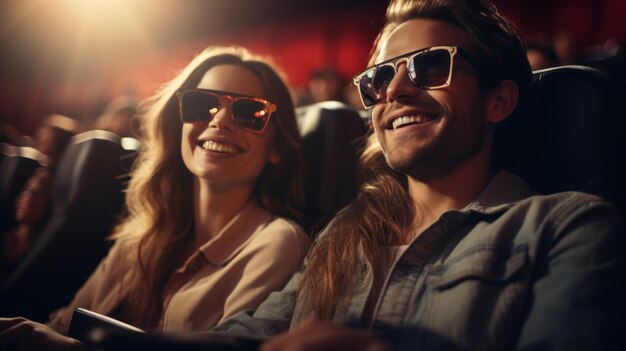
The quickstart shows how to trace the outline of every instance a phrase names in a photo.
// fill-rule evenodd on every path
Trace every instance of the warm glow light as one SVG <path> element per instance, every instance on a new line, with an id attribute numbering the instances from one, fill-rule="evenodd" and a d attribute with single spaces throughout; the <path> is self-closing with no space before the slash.
<path id="1" fill-rule="evenodd" d="M 159 32 L 155 29 L 159 23 L 157 18 L 174 3 L 167 1 L 130 0 L 57 0 L 53 1 L 31 0 L 15 2 L 9 9 L 9 19 L 1 28 L 7 30 L 19 26 L 24 41 L 23 45 L 34 46 L 49 52 L 50 56 L 62 58 L 65 62 L 64 66 L 72 67 L 72 70 L 81 71 L 100 64 L 123 59 L 126 52 L 139 52 L 152 51 L 158 46 Z"/>
<path id="2" fill-rule="evenodd" d="M 66 111 L 76 118 L 88 118 L 99 113 L 100 105 L 120 94 L 148 95 L 154 92 L 157 83 L 169 78 L 167 69 L 150 71 L 150 65 L 168 66 L 157 59 L 163 57 L 164 48 L 171 44 L 174 36 L 166 36 L 179 26 L 172 25 L 173 21 L 181 21 L 176 10 L 181 8 L 179 1 L 161 0 L 0 0 L 0 38 L 2 42 L 3 53 L 10 64 L 6 71 L 17 76 L 28 75 L 30 87 L 20 94 L 33 102 L 28 105 L 46 106 L 55 112 Z M 35 109 L 26 112 L 38 117 L 40 113 Z M 81 106 L 82 111 L 74 114 L 74 106 Z"/>

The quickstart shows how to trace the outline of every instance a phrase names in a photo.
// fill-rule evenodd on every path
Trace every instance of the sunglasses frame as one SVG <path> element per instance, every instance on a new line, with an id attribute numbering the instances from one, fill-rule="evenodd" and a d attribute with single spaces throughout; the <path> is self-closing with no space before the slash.
<path id="1" fill-rule="evenodd" d="M 441 89 L 447 87 L 451 84 L 452 76 L 454 65 L 454 59 L 457 53 L 476 70 L 480 71 L 476 60 L 465 50 L 457 46 L 434 46 L 413 51 L 403 54 L 369 67 L 353 77 L 353 84 L 357 87 L 362 104 L 365 109 L 370 109 L 384 101 L 383 99 L 369 106 L 365 103 L 361 89 L 360 82 L 364 76 L 373 70 L 378 70 L 380 67 L 389 66 L 394 70 L 394 78 L 397 74 L 399 64 L 404 62 L 407 66 L 407 74 L 409 78 L 418 88 L 428 90 Z M 413 59 L 418 56 L 434 51 L 440 50 L 447 51 L 450 56 L 450 63 L 448 77 L 445 83 L 435 86 L 425 86 L 417 84 L 412 76 L 411 71 L 416 71 L 409 69 L 413 64 Z"/>
<path id="2" fill-rule="evenodd" d="M 184 121 L 183 116 L 183 97 L 186 93 L 195 92 L 212 95 L 218 98 L 218 110 L 214 113 L 217 113 L 222 107 L 222 99 L 226 99 L 230 101 L 231 105 L 231 111 L 230 115 L 237 126 L 256 134 L 263 134 L 269 125 L 270 119 L 272 115 L 277 109 L 277 105 L 267 100 L 252 96 L 217 90 L 194 88 L 188 89 L 180 89 L 175 93 L 178 99 L 179 115 L 181 123 L 208 123 L 213 119 L 208 117 L 205 121 L 192 122 Z M 247 100 L 257 102 L 264 104 L 268 112 L 266 121 L 262 129 L 258 130 L 253 129 L 243 126 L 237 119 L 232 110 L 232 105 L 238 100 Z"/>

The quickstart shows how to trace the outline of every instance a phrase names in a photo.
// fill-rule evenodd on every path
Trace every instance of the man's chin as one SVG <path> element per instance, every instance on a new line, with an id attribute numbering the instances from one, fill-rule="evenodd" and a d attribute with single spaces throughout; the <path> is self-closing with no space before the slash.
<path id="1" fill-rule="evenodd" d="M 416 159 L 410 160 L 413 162 L 400 162 L 397 160 L 391 160 L 387 159 L 387 163 L 391 169 L 398 173 L 408 176 L 418 181 L 427 182 L 438 179 L 444 178 L 450 174 L 456 169 L 457 169 L 462 161 L 456 162 L 439 160 L 439 162 L 432 160 Z"/>

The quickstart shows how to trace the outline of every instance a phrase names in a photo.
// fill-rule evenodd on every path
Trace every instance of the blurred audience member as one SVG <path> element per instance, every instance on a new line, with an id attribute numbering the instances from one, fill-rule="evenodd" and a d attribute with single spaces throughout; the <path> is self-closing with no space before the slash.
<path id="1" fill-rule="evenodd" d="M 21 136 L 16 127 L 10 123 L 2 122 L 0 125 L 0 143 L 5 143 L 13 145 L 18 145 L 20 140 Z"/>
<path id="2" fill-rule="evenodd" d="M 555 36 L 553 40 L 553 47 L 558 57 L 561 64 L 564 65 L 579 64 L 579 56 L 580 54 L 578 44 L 573 34 L 567 31 L 559 31 Z"/>
<path id="3" fill-rule="evenodd" d="M 40 167 L 27 182 L 24 188 L 18 197 L 15 202 L 15 216 L 18 223 L 16 227 L 4 235 L 4 258 L 9 266 L 16 262 L 26 254 L 30 248 L 33 241 L 48 218 L 52 184 L 52 176 L 47 167 Z"/>
<path id="4" fill-rule="evenodd" d="M 112 132 L 122 137 L 137 137 L 137 129 L 135 125 L 135 115 L 137 111 L 140 100 L 133 96 L 120 96 L 112 101 L 104 110 L 102 115 L 97 119 L 94 126 L 95 128 Z"/>
<path id="5" fill-rule="evenodd" d="M 310 77 L 308 84 L 310 103 L 313 103 L 325 101 L 345 101 L 343 94 L 343 90 L 346 83 L 340 72 L 330 66 L 325 68 L 320 68 L 312 71 Z"/>
<path id="6" fill-rule="evenodd" d="M 363 105 L 360 96 L 356 87 L 351 81 L 350 83 L 346 85 L 343 89 L 343 95 L 347 104 L 358 110 L 363 110 Z"/>
<path id="7" fill-rule="evenodd" d="M 48 116 L 36 133 L 33 146 L 46 156 L 45 164 L 36 169 L 15 202 L 16 217 L 17 225 L 3 236 L 4 246 L 3 257 L 9 265 L 13 264 L 27 253 L 40 228 L 46 221 L 49 215 L 52 186 L 55 168 L 72 137 L 78 130 L 78 123 L 70 117 L 57 114 Z"/>
<path id="8" fill-rule="evenodd" d="M 57 162 L 58 162 L 61 156 L 73 135 L 79 131 L 79 125 L 77 121 L 69 117 L 58 114 L 52 114 L 45 119 L 42 125 L 37 131 L 34 142 L 34 147 L 48 157 L 52 167 Z"/>
<path id="9" fill-rule="evenodd" d="M 529 42 L 527 46 L 527 56 L 532 70 L 538 70 L 558 66 L 560 65 L 560 61 L 558 56 L 554 50 L 549 44 L 545 44 L 537 42 Z"/>

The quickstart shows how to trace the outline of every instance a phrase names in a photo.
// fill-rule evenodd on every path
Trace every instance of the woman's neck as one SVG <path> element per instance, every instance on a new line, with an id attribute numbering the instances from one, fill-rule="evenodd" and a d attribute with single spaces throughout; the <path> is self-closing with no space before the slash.
<path id="1" fill-rule="evenodd" d="M 225 189 L 218 190 L 211 186 L 206 182 L 200 181 L 196 181 L 194 195 L 194 215 L 195 241 L 196 249 L 219 233 L 232 218 L 243 209 L 250 200 L 252 195 L 253 186 L 241 186 Z"/>

